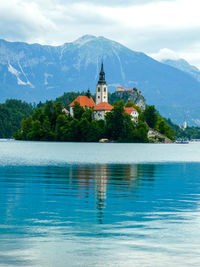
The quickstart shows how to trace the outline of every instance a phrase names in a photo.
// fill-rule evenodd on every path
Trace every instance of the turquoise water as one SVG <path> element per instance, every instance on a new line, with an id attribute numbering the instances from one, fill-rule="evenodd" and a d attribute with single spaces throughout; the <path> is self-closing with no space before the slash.
<path id="1" fill-rule="evenodd" d="M 98 144 L 30 142 L 0 141 L 0 266 L 127 266 L 199 266 L 200 257 L 200 144 L 178 145 L 122 144 Z"/>

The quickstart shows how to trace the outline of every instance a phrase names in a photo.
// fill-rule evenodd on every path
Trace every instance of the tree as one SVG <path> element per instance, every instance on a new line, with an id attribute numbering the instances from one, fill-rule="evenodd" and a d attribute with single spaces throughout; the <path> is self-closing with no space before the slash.
<path id="1" fill-rule="evenodd" d="M 36 120 L 32 122 L 32 130 L 27 133 L 27 139 L 30 140 L 41 140 L 42 136 L 42 131 L 41 124 L 39 120 Z"/>
<path id="2" fill-rule="evenodd" d="M 86 119 L 88 118 L 82 118 L 80 121 L 79 125 L 80 129 L 80 135 L 79 139 L 82 141 L 88 141 L 88 133 L 90 128 L 90 124 L 88 120 Z"/>
<path id="3" fill-rule="evenodd" d="M 144 112 L 144 119 L 148 125 L 149 127 L 154 128 L 155 128 L 158 116 L 155 108 L 152 104 L 151 106 L 147 106 L 147 107 Z"/>
<path id="4" fill-rule="evenodd" d="M 64 140 L 68 141 L 69 137 L 69 122 L 68 117 L 64 114 L 62 114 L 58 116 L 56 121 L 55 134 L 55 139 L 61 141 L 66 141 Z"/>
<path id="5" fill-rule="evenodd" d="M 53 112 L 54 110 L 54 106 L 53 101 L 47 101 L 44 107 L 44 115 L 48 116 L 50 121 L 51 121 Z"/>
<path id="6" fill-rule="evenodd" d="M 36 108 L 34 111 L 33 115 L 32 116 L 33 120 L 39 120 L 41 122 L 44 120 L 45 116 L 45 115 L 42 108 Z"/>
<path id="7" fill-rule="evenodd" d="M 134 103 L 132 101 L 128 100 L 125 106 L 126 107 L 134 107 Z"/>
<path id="8" fill-rule="evenodd" d="M 84 112 L 84 108 L 80 106 L 81 105 L 77 102 L 75 102 L 73 108 L 74 117 L 75 119 L 80 120 Z"/>
<path id="9" fill-rule="evenodd" d="M 90 125 L 87 135 L 87 141 L 90 142 L 97 142 L 102 138 L 103 138 L 101 130 L 100 125 L 98 122 L 98 121 L 93 120 L 90 124 Z"/>
<path id="10" fill-rule="evenodd" d="M 131 119 L 131 116 L 125 113 L 123 116 L 123 126 L 120 136 L 119 141 L 122 142 L 134 142 L 135 140 L 133 132 L 134 132 L 135 126 Z"/>
<path id="11" fill-rule="evenodd" d="M 81 135 L 80 132 L 79 121 L 75 118 L 70 122 L 69 127 L 69 140 L 67 141 L 81 141 L 81 137 L 80 139 Z"/>
<path id="12" fill-rule="evenodd" d="M 93 118 L 93 109 L 85 108 L 83 115 L 82 113 L 82 118 L 86 118 L 89 122 L 91 122 Z"/>
<path id="13" fill-rule="evenodd" d="M 23 140 L 27 140 L 28 139 L 28 135 L 31 130 L 32 132 L 33 124 L 32 118 L 31 116 L 29 117 L 28 118 L 23 120 L 22 123 L 22 128 L 21 132 L 22 138 Z"/>
<path id="14" fill-rule="evenodd" d="M 124 105 L 124 101 L 122 100 L 118 101 L 120 102 L 115 102 L 114 105 L 114 107 L 112 111 L 106 114 L 106 132 L 109 137 L 110 138 L 117 141 L 120 137 L 123 127 L 123 123 Z"/>
<path id="15" fill-rule="evenodd" d="M 13 136 L 13 133 L 20 129 L 21 123 L 21 121 L 31 115 L 33 111 L 33 108 L 31 104 L 26 103 L 19 100 L 12 99 L 10 100 L 6 100 L 6 102 L 2 104 L 0 104 L 0 138 L 9 138 Z"/>

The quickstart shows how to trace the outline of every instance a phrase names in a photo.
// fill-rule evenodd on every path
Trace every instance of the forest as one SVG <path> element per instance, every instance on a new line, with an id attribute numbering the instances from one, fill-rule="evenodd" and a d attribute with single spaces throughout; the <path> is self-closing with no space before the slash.
<path id="1" fill-rule="evenodd" d="M 11 99 L 4 102 L 6 103 L 0 104 L 0 138 L 9 138 L 13 137 L 13 133 L 17 131 L 19 129 L 21 125 L 21 121 L 29 116 L 33 113 L 33 109 L 34 109 L 33 105 L 21 101 L 19 100 Z"/>

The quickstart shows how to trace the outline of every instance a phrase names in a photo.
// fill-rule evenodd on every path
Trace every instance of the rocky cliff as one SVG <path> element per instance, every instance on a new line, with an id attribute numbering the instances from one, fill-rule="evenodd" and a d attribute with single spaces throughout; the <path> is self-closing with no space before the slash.
<path id="1" fill-rule="evenodd" d="M 123 99 L 125 103 L 129 100 L 135 104 L 136 105 L 143 110 L 145 109 L 146 105 L 145 99 L 141 92 L 141 91 L 137 90 L 139 89 L 134 88 L 130 91 L 117 91 L 114 93 L 113 94 L 116 98 L 117 99 Z"/>

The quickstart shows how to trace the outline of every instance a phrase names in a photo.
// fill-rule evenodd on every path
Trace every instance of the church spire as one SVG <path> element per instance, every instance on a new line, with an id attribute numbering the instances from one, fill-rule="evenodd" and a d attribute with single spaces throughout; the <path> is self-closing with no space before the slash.
<path id="1" fill-rule="evenodd" d="M 98 84 L 106 84 L 105 78 L 105 74 L 103 66 L 103 62 L 102 61 L 101 67 L 101 71 L 100 71 Z"/>
<path id="2" fill-rule="evenodd" d="M 99 75 L 99 80 L 96 87 L 96 105 L 102 102 L 108 102 L 108 87 L 105 80 L 105 74 L 103 66 L 103 62 L 102 61 L 101 68 Z"/>

